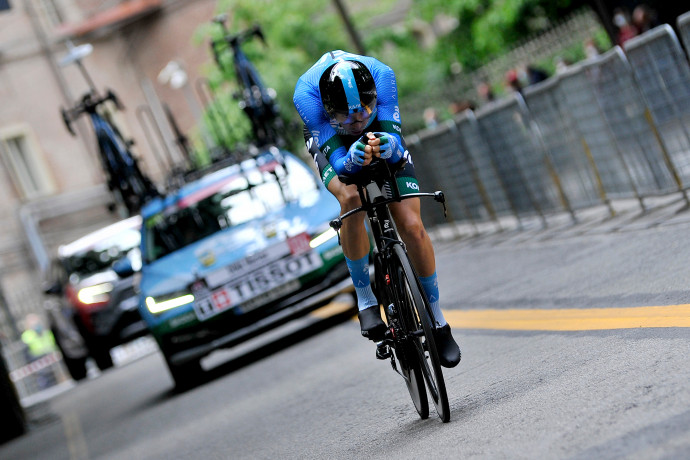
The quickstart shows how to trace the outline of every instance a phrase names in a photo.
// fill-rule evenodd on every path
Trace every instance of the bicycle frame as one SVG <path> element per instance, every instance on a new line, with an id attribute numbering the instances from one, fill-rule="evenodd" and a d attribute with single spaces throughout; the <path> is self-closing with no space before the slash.
<path id="1" fill-rule="evenodd" d="M 443 205 L 445 214 L 445 197 L 442 191 L 401 195 L 394 175 L 395 171 L 404 167 L 405 159 L 391 168 L 384 160 L 376 159 L 356 176 L 339 176 L 342 183 L 356 185 L 362 202 L 361 206 L 346 213 L 330 222 L 331 227 L 338 231 L 342 226 L 342 220 L 359 212 L 366 211 L 375 243 L 374 270 L 377 298 L 384 306 L 388 325 L 388 329 L 383 339 L 377 343 L 376 356 L 380 360 L 390 359 L 391 366 L 404 380 L 417 411 L 424 420 L 429 414 L 424 379 L 440 418 L 445 422 L 450 420 L 448 401 L 433 334 L 435 321 L 422 287 L 407 255 L 404 243 L 400 238 L 389 208 L 391 203 L 418 197 L 432 197 Z"/>
<path id="2" fill-rule="evenodd" d="M 106 96 L 100 97 L 93 89 L 84 95 L 79 103 L 70 109 L 61 111 L 63 120 L 68 130 L 73 135 L 77 135 L 72 128 L 71 123 L 84 113 L 89 115 L 96 138 L 102 166 L 107 177 L 108 187 L 115 196 L 120 205 L 124 205 L 130 215 L 136 214 L 147 199 L 158 195 L 158 191 L 151 181 L 141 171 L 136 160 L 129 150 L 129 143 L 123 137 L 119 130 L 99 113 L 97 108 L 108 101 L 112 101 L 119 110 L 123 107 L 113 92 L 107 91 Z"/>
<path id="3" fill-rule="evenodd" d="M 338 232 L 342 226 L 342 220 L 364 210 L 367 214 L 376 250 L 374 263 L 388 264 L 393 245 L 400 245 L 406 253 L 406 246 L 399 235 L 388 206 L 393 203 L 413 198 L 430 197 L 443 205 L 444 215 L 446 215 L 445 196 L 441 190 L 431 193 L 417 193 L 401 195 L 394 175 L 397 170 L 404 168 L 406 161 L 402 160 L 391 168 L 384 160 L 375 159 L 370 165 L 364 168 L 360 176 L 338 176 L 342 183 L 356 185 L 363 205 L 346 213 L 330 222 L 330 226 Z"/>
<path id="4" fill-rule="evenodd" d="M 339 180 L 347 185 L 357 185 L 362 205 L 331 221 L 330 226 L 338 232 L 342 226 L 342 220 L 364 210 L 367 213 L 377 250 L 381 252 L 392 242 L 399 242 L 405 246 L 398 236 L 388 205 L 395 202 L 400 202 L 406 199 L 425 197 L 432 197 L 436 201 L 442 203 L 444 208 L 444 216 L 446 215 L 445 196 L 441 190 L 431 193 L 417 193 L 401 195 L 394 175 L 395 171 L 403 168 L 406 163 L 403 159 L 392 168 L 383 160 L 374 160 L 370 165 L 366 166 L 358 176 L 339 176 Z"/>
<path id="5" fill-rule="evenodd" d="M 219 68 L 224 69 L 220 53 L 220 46 L 226 46 L 232 53 L 234 71 L 242 88 L 242 100 L 239 105 L 245 112 L 250 120 L 255 137 L 260 144 L 282 144 L 283 140 L 278 132 L 276 124 L 280 120 L 277 108 L 274 101 L 275 97 L 265 85 L 259 73 L 242 49 L 240 45 L 256 35 L 261 41 L 266 42 L 259 26 L 255 26 L 236 35 L 230 35 L 225 22 L 227 18 L 225 14 L 216 17 L 214 21 L 223 27 L 224 36 L 219 40 L 212 40 L 211 46 L 215 61 Z"/>

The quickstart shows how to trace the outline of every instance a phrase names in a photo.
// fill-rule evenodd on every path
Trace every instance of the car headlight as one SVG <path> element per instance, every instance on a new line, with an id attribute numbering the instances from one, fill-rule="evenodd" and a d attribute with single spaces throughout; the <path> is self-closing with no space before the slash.
<path id="1" fill-rule="evenodd" d="M 323 232 L 318 234 L 311 239 L 310 243 L 310 247 L 315 248 L 325 243 L 333 238 L 337 236 L 337 232 L 333 228 L 329 227 L 328 229 Z"/>
<path id="2" fill-rule="evenodd" d="M 186 291 L 181 291 L 179 292 L 168 295 L 153 297 L 149 296 L 145 298 L 145 303 L 149 311 L 154 314 L 176 308 L 194 302 L 194 295 Z"/>
<path id="3" fill-rule="evenodd" d="M 80 302 L 87 305 L 107 302 L 109 299 L 109 294 L 113 289 L 113 285 L 110 283 L 103 283 L 83 288 L 77 292 L 77 297 Z"/>

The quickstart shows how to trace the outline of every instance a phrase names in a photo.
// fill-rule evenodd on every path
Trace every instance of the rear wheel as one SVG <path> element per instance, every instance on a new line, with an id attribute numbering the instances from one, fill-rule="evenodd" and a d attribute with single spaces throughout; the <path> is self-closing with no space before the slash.
<path id="1" fill-rule="evenodd" d="M 401 246 L 397 245 L 393 249 L 393 257 L 392 266 L 397 266 L 394 282 L 401 302 L 409 307 L 410 319 L 412 324 L 406 325 L 414 337 L 410 342 L 413 350 L 417 357 L 430 395 L 439 416 L 443 422 L 448 422 L 450 418 L 450 409 L 445 384 L 434 337 L 434 326 L 429 311 L 429 305 L 407 255 Z"/>

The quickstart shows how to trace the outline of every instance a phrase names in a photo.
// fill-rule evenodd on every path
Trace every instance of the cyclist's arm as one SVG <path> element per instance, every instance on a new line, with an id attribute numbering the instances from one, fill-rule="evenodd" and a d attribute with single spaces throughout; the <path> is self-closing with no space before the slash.
<path id="1" fill-rule="evenodd" d="M 355 173 L 362 168 L 349 161 L 348 151 L 337 133 L 331 125 L 323 109 L 318 91 L 308 85 L 300 79 L 296 87 L 293 102 L 304 123 L 309 131 L 315 143 L 331 164 L 338 175 Z"/>
<path id="2" fill-rule="evenodd" d="M 398 100 L 397 85 L 394 71 L 388 66 L 372 58 L 371 70 L 377 89 L 377 118 L 383 130 L 382 134 L 388 135 L 392 138 L 390 147 L 392 151 L 388 162 L 395 163 L 401 159 L 406 149 L 402 134 L 401 120 Z"/>

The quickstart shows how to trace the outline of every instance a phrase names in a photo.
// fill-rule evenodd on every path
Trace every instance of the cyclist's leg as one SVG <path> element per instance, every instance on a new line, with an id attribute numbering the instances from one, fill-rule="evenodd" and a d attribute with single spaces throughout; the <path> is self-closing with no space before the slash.
<path id="1" fill-rule="evenodd" d="M 308 151 L 312 157 L 324 185 L 337 199 L 341 207 L 342 214 L 362 205 L 355 185 L 344 185 L 338 178 L 333 168 L 311 137 L 311 134 L 305 126 L 303 132 Z M 364 223 L 365 213 L 343 220 L 340 237 L 344 255 L 351 260 L 358 260 L 368 255 L 370 248 L 368 237 Z"/>
<path id="2" fill-rule="evenodd" d="M 421 204 L 419 198 L 412 198 L 390 205 L 390 209 L 401 237 L 406 245 L 407 251 L 418 275 L 430 305 L 437 328 L 437 339 L 441 363 L 446 367 L 452 367 L 458 364 L 461 354 L 458 346 L 452 336 L 450 329 L 440 307 L 440 296 L 436 271 L 434 248 L 430 238 L 424 227 L 421 217 Z M 405 167 L 395 175 L 401 194 L 416 193 L 419 189 L 411 159 Z"/>
<path id="3" fill-rule="evenodd" d="M 340 232 L 341 244 L 356 292 L 361 330 L 363 335 L 373 340 L 378 340 L 382 338 L 386 327 L 381 318 L 378 301 L 373 292 L 369 276 L 369 256 L 370 246 L 368 236 L 364 222 L 365 214 L 361 213 L 344 220 Z M 307 147 L 314 160 L 322 180 L 328 189 L 339 201 L 342 214 L 362 205 L 355 185 L 344 185 L 338 178 L 330 164 L 312 140 L 309 132 L 305 129 L 304 133 Z"/>

